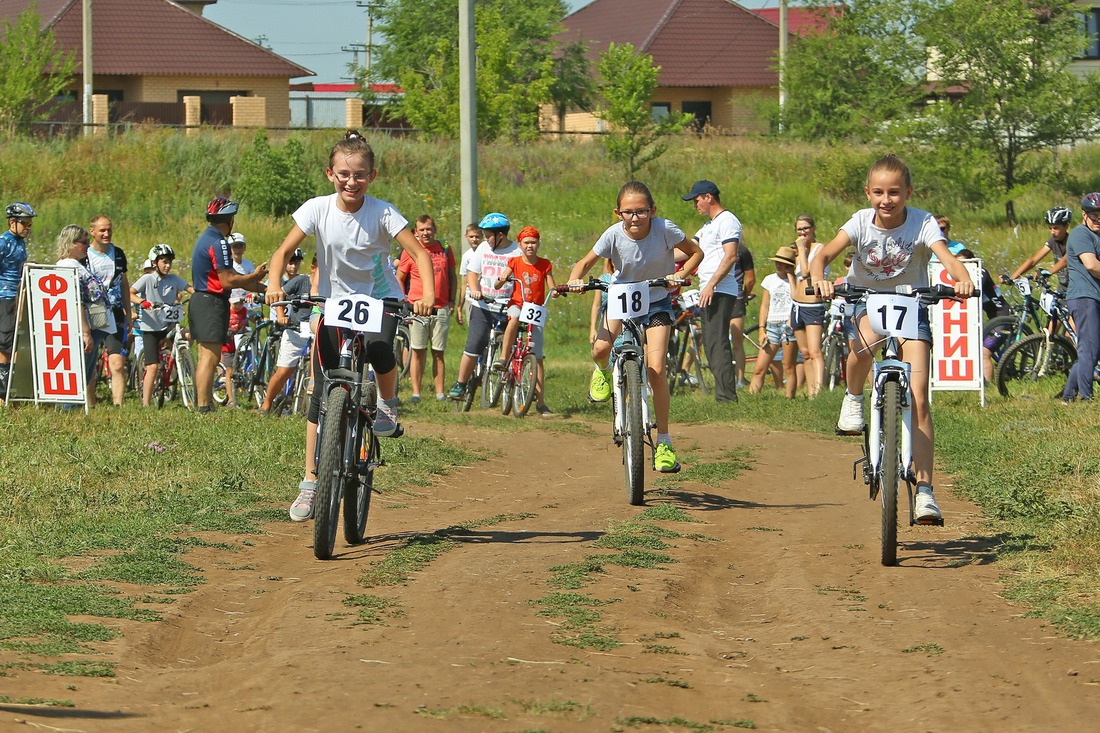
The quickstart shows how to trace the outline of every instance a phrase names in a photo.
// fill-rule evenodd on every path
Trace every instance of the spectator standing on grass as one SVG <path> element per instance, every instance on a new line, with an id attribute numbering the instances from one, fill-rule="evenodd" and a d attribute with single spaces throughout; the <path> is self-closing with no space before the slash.
<path id="1" fill-rule="evenodd" d="M 783 350 L 783 383 L 787 399 L 794 399 L 798 384 L 796 367 L 798 353 L 790 325 L 790 316 L 792 307 L 791 288 L 794 276 L 797 253 L 793 245 L 779 248 L 771 259 L 776 267 L 776 272 L 765 277 L 761 283 L 762 292 L 759 315 L 760 319 L 758 338 L 761 348 L 756 361 L 749 388 L 750 394 L 757 394 L 762 390 L 765 379 L 777 352 Z M 776 386 L 781 387 L 781 378 L 776 374 Z"/>
<path id="2" fill-rule="evenodd" d="M 91 326 L 90 311 L 94 309 L 105 316 L 110 308 L 106 290 L 103 284 L 87 267 L 85 262 L 90 243 L 90 233 L 79 225 L 67 225 L 59 232 L 56 242 L 57 265 L 76 269 L 81 295 L 82 306 L 81 313 L 81 330 L 84 344 L 87 404 L 91 406 L 96 402 L 92 382 L 98 361 L 94 357 L 98 345 L 96 340 L 105 337 L 105 331 L 94 331 Z M 66 405 L 69 410 L 75 405 Z"/>
<path id="3" fill-rule="evenodd" d="M 453 251 L 443 246 L 436 238 L 436 227 L 431 215 L 421 215 L 414 224 L 414 237 L 428 252 L 433 268 L 432 276 L 434 281 L 436 314 L 408 322 L 411 350 L 410 377 L 412 385 L 411 403 L 420 402 L 423 377 L 426 366 L 428 348 L 432 353 L 432 372 L 436 400 L 445 400 L 445 353 L 457 286 Z M 412 257 L 403 250 L 396 271 L 396 277 L 411 304 L 420 300 L 423 292 L 422 275 Z"/>
<path id="4" fill-rule="evenodd" d="M 744 325 L 747 309 L 747 303 L 756 284 L 756 277 L 753 256 L 742 240 L 737 246 L 737 259 L 734 266 L 734 272 L 740 291 L 734 303 L 730 325 L 730 335 L 738 390 L 745 385 L 745 375 L 746 357 L 744 345 Z"/>
<path id="5" fill-rule="evenodd" d="M 742 234 L 742 226 L 737 217 L 721 204 L 719 188 L 711 181 L 700 179 L 682 199 L 693 202 L 697 212 L 708 220 L 693 238 L 703 252 L 703 259 L 697 270 L 701 286 L 699 304 L 703 317 L 703 348 L 715 380 L 715 399 L 719 402 L 737 401 L 736 374 L 729 330 L 737 298 L 742 293 L 734 270 L 737 259 L 737 252 Z"/>
<path id="6" fill-rule="evenodd" d="M 122 405 L 126 387 L 126 364 L 124 355 L 130 324 L 128 267 L 126 255 L 121 248 L 112 243 L 113 223 L 105 214 L 93 217 L 90 224 L 91 244 L 84 263 L 94 276 L 105 285 L 111 313 L 111 323 L 105 331 L 101 342 L 97 338 L 96 350 L 93 354 L 93 359 L 98 359 L 98 348 L 101 344 L 108 355 L 108 365 L 110 373 L 112 401 L 115 406 Z M 88 387 L 90 393 L 94 394 L 94 383 Z"/>
<path id="7" fill-rule="evenodd" d="M 198 345 L 198 355 L 195 378 L 196 396 L 196 411 L 201 414 L 213 411 L 213 387 L 215 371 L 229 332 L 229 293 L 234 287 L 256 292 L 263 292 L 262 282 L 267 273 L 266 265 L 261 265 L 252 275 L 243 275 L 234 269 L 228 239 L 239 207 L 237 203 L 219 195 L 209 202 L 206 209 L 208 227 L 198 236 L 192 255 L 192 283 L 196 292 L 189 304 L 189 321 L 192 337 Z"/>
<path id="8" fill-rule="evenodd" d="M 457 324 L 462 325 L 468 321 L 471 306 L 469 298 L 469 289 L 466 283 L 466 279 L 469 263 L 475 251 L 483 240 L 481 229 L 476 223 L 472 223 L 467 226 L 464 236 L 468 246 L 463 253 L 459 262 L 457 277 L 457 290 L 455 319 Z"/>
<path id="9" fill-rule="evenodd" d="M 1100 354 L 1100 193 L 1093 192 L 1085 196 L 1080 204 L 1083 211 L 1082 223 L 1070 232 L 1067 239 L 1067 267 L 1069 273 L 1066 303 L 1076 328 L 1078 340 L 1077 359 L 1072 366 L 1062 396 L 1063 403 L 1068 404 L 1076 398 L 1085 401 L 1093 398 L 1093 377 Z"/>
<path id="10" fill-rule="evenodd" d="M 161 309 L 155 309 L 154 305 L 174 305 L 180 303 L 184 294 L 194 293 L 194 289 L 182 278 L 170 272 L 175 258 L 174 250 L 167 244 L 161 243 L 151 247 L 148 260 L 153 263 L 152 272 L 144 274 L 134 282 L 129 291 L 130 302 L 140 305 L 141 310 L 136 329 L 141 335 L 144 369 L 142 385 L 142 405 L 146 407 L 150 405 L 159 367 L 161 345 L 174 325 L 167 322 Z M 132 358 L 138 358 L 136 351 Z"/>
<path id="11" fill-rule="evenodd" d="M 792 292 L 793 307 L 791 323 L 804 364 L 804 376 L 808 399 L 814 399 L 820 390 L 824 374 L 824 364 L 821 347 L 825 310 L 825 304 L 818 296 L 805 294 L 805 288 L 810 285 L 810 267 L 826 246 L 816 240 L 816 226 L 813 217 L 808 214 L 801 214 L 795 220 L 797 261 Z"/>
<path id="12" fill-rule="evenodd" d="M 17 319 L 16 310 L 22 278 L 24 265 L 27 259 L 26 239 L 30 232 L 36 213 L 30 205 L 22 202 L 14 202 L 5 207 L 8 229 L 0 235 L 0 403 L 6 398 L 11 358 Z"/>

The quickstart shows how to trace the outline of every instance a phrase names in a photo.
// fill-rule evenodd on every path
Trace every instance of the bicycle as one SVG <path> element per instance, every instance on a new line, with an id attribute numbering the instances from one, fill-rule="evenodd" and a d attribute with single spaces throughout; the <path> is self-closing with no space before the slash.
<path id="1" fill-rule="evenodd" d="M 165 340 L 171 340 L 171 346 L 160 350 L 159 370 L 154 388 L 153 398 L 158 408 L 162 408 L 165 402 L 174 400 L 177 387 L 184 407 L 188 409 L 194 409 L 196 396 L 195 387 L 195 363 L 189 340 L 189 335 L 182 325 L 182 306 L 177 304 L 153 304 L 153 309 L 161 312 L 163 321 L 172 328 Z"/>
<path id="2" fill-rule="evenodd" d="M 644 503 L 644 485 L 642 467 L 644 446 L 648 445 L 655 462 L 656 445 L 652 438 L 652 413 L 647 399 L 648 389 L 647 370 L 645 366 L 645 329 L 637 318 L 648 313 L 648 287 L 665 287 L 685 284 L 690 281 L 660 278 L 631 283 L 609 284 L 591 277 L 588 282 L 576 288 L 565 284 L 554 289 L 560 293 L 599 291 L 609 292 L 609 313 L 612 299 L 623 307 L 617 311 L 628 314 L 622 320 L 622 336 L 613 342 L 611 354 L 613 426 L 613 440 L 623 451 L 623 461 L 629 504 L 640 505 Z"/>
<path id="3" fill-rule="evenodd" d="M 299 354 L 299 359 L 297 368 L 287 381 L 282 391 L 273 398 L 270 410 L 270 414 L 277 416 L 282 415 L 284 411 L 293 414 L 303 414 L 308 406 L 308 385 L 312 369 L 310 356 L 313 338 L 308 321 L 300 325 L 301 333 L 306 334 L 306 341 Z M 277 364 L 277 356 L 268 355 L 269 364 Z"/>
<path id="4" fill-rule="evenodd" d="M 900 338 L 916 338 L 918 307 L 954 297 L 954 287 L 941 285 L 925 288 L 900 286 L 895 290 L 880 290 L 843 284 L 835 287 L 834 296 L 853 304 L 866 300 L 868 315 L 875 333 L 882 335 L 883 350 L 880 358 L 874 362 L 870 420 L 861 432 L 863 456 L 853 463 L 853 480 L 861 463 L 863 482 L 869 486 L 870 500 L 881 499 L 881 563 L 889 567 L 897 562 L 897 525 L 899 485 L 904 480 L 908 496 L 910 526 L 918 523 L 915 517 L 915 476 L 912 466 L 912 395 L 910 381 L 911 366 L 901 358 Z M 943 526 L 942 517 L 920 523 Z M 807 288 L 807 295 L 814 292 L 812 288 Z M 840 435 L 854 434 L 838 431 Z"/>
<path id="5" fill-rule="evenodd" d="M 342 521 L 344 540 L 353 545 L 363 542 L 374 485 L 374 470 L 384 464 L 379 438 L 374 432 L 378 395 L 370 365 L 366 359 L 366 339 L 370 334 L 381 332 L 384 315 L 403 317 L 412 314 L 412 305 L 403 302 L 382 301 L 366 296 L 353 294 L 327 298 L 310 296 L 284 301 L 275 305 L 320 305 L 326 312 L 326 323 L 340 327 L 339 360 L 337 368 L 322 369 L 318 384 L 325 390 L 318 419 L 316 463 L 317 487 L 314 517 L 314 556 L 321 561 L 331 559 L 343 504 Z"/>
<path id="6" fill-rule="evenodd" d="M 258 320 L 242 339 L 235 352 L 232 377 L 236 402 L 240 404 L 250 398 L 256 402 L 256 408 L 262 406 L 268 383 L 277 363 L 278 350 L 283 328 L 271 320 Z M 250 314 L 250 321 L 255 318 Z"/>
<path id="7" fill-rule="evenodd" d="M 712 374 L 703 359 L 702 333 L 698 306 L 699 290 L 683 291 L 679 297 L 673 299 L 674 323 L 670 332 L 669 343 L 666 359 L 666 372 L 671 395 L 680 387 L 698 388 L 705 396 L 713 386 Z"/>
<path id="8" fill-rule="evenodd" d="M 505 313 L 508 301 L 485 296 L 481 301 L 495 307 L 492 311 L 494 318 L 487 344 L 479 355 L 473 371 L 467 383 L 464 396 L 455 406 L 456 411 L 469 412 L 473 405 L 478 388 L 485 384 L 481 396 L 481 407 L 484 409 L 496 407 L 500 398 L 503 384 L 503 374 L 492 369 L 501 348 L 507 319 Z"/>
<path id="9" fill-rule="evenodd" d="M 526 416 L 536 395 L 538 363 L 534 348 L 535 327 L 545 327 L 547 311 L 545 307 L 553 293 L 549 293 L 546 300 L 541 304 L 524 301 L 521 306 L 519 320 L 522 325 L 513 346 L 511 358 L 506 365 L 501 377 L 501 391 L 500 402 L 502 415 L 506 415 L 511 411 L 518 419 Z M 522 281 L 517 281 L 517 285 L 522 288 Z"/>
<path id="10" fill-rule="evenodd" d="M 823 329 L 823 338 L 822 351 L 824 366 L 824 381 L 822 386 L 832 391 L 844 381 L 846 363 L 848 352 L 848 343 L 844 327 L 844 310 L 843 303 L 835 302 L 827 309 Z"/>
<path id="11" fill-rule="evenodd" d="M 1000 394 L 1006 397 L 1028 394 L 1033 384 L 1044 378 L 1052 376 L 1068 377 L 1069 371 L 1077 357 L 1077 338 L 1071 322 L 1064 294 L 1055 290 L 1048 282 L 1049 272 L 1043 270 L 1036 280 L 1044 291 L 1038 299 L 1040 309 L 1047 315 L 1047 324 L 1036 333 L 1017 339 L 1005 348 L 996 364 L 993 379 Z"/>

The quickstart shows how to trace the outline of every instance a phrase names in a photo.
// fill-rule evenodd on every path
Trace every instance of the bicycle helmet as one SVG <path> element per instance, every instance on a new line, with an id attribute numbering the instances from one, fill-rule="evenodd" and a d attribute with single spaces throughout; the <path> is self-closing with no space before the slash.
<path id="1" fill-rule="evenodd" d="M 1055 207 L 1048 210 L 1045 215 L 1045 222 L 1048 226 L 1069 224 L 1072 218 L 1072 213 L 1067 207 Z"/>
<path id="2" fill-rule="evenodd" d="M 22 202 L 15 202 L 8 205 L 5 210 L 6 218 L 10 219 L 21 218 L 34 218 L 37 214 L 29 204 Z"/>
<path id="3" fill-rule="evenodd" d="M 480 221 L 478 225 L 481 229 L 498 230 L 507 230 L 510 226 L 510 220 L 504 215 L 497 212 L 493 212 L 484 216 Z"/>
<path id="4" fill-rule="evenodd" d="M 1100 210 L 1100 193 L 1093 192 L 1086 195 L 1081 202 L 1081 207 L 1083 211 L 1091 211 Z"/>
<path id="5" fill-rule="evenodd" d="M 232 246 L 238 244 L 246 245 L 246 240 L 244 235 L 238 232 L 232 232 L 227 238 L 229 245 Z"/>
<path id="6" fill-rule="evenodd" d="M 288 261 L 304 260 L 305 255 L 303 250 L 300 248 L 296 248 L 290 257 Z"/>
<path id="7" fill-rule="evenodd" d="M 208 203 L 207 210 L 207 217 L 222 216 L 228 217 L 236 214 L 239 208 L 238 203 L 230 200 L 223 196 L 217 196 Z"/>
<path id="8" fill-rule="evenodd" d="M 174 251 L 170 245 L 162 243 L 158 243 L 151 248 L 148 255 L 148 260 L 155 263 L 158 259 L 162 258 L 174 259 L 175 255 Z"/>

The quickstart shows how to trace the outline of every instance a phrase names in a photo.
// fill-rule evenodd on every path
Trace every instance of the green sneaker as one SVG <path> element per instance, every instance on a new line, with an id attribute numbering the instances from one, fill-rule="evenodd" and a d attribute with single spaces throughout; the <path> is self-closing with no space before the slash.
<path id="1" fill-rule="evenodd" d="M 593 402 L 604 402 L 610 399 L 612 391 L 610 380 L 611 376 L 611 370 L 602 370 L 597 367 L 594 370 L 590 379 L 589 390 L 589 399 Z"/>
<path id="2" fill-rule="evenodd" d="M 676 473 L 680 471 L 681 467 L 677 461 L 675 453 L 670 444 L 664 443 L 659 443 L 656 448 L 654 459 L 654 466 L 659 472 L 666 473 Z"/>
<path id="3" fill-rule="evenodd" d="M 464 384 L 456 382 L 450 390 L 447 396 L 452 400 L 459 401 L 464 400 L 466 388 Z"/>

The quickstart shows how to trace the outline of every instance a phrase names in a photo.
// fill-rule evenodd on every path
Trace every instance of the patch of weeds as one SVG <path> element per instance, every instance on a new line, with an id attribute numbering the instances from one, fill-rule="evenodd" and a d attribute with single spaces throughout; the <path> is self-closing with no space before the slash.
<path id="1" fill-rule="evenodd" d="M 672 646 L 659 644 L 645 644 L 642 653 L 679 655 L 686 655 L 686 653 L 679 650 Z"/>
<path id="2" fill-rule="evenodd" d="M 103 558 L 93 567 L 79 574 L 81 578 L 95 580 L 107 580 L 149 586 L 166 586 L 185 587 L 196 586 L 204 582 L 199 573 L 199 569 L 179 559 L 173 552 L 159 548 L 141 548 L 110 555 Z"/>
<path id="3" fill-rule="evenodd" d="M 402 546 L 391 551 L 381 560 L 374 564 L 358 579 L 358 583 L 367 588 L 404 584 L 411 574 L 422 569 L 438 556 L 457 546 L 456 542 L 439 533 L 414 536 Z"/>
<path id="4" fill-rule="evenodd" d="M 714 730 L 713 726 L 709 724 L 691 720 L 678 716 L 663 719 L 652 716 L 632 716 L 624 718 L 616 718 L 616 723 L 627 727 L 638 728 L 645 726 L 661 726 L 666 728 L 674 726 L 701 733 L 708 733 Z"/>
<path id="5" fill-rule="evenodd" d="M 406 509 L 410 506 L 406 504 L 399 504 L 396 503 L 392 504 L 386 505 L 385 509 L 391 510 Z"/>
<path id="6" fill-rule="evenodd" d="M 699 463 L 690 466 L 680 474 L 680 481 L 693 481 L 710 485 L 726 480 L 731 480 L 739 477 L 746 470 L 751 470 L 750 451 L 744 447 L 739 447 L 739 449 L 731 451 L 722 456 L 717 462 Z"/>
<path id="7" fill-rule="evenodd" d="M 767 702 L 767 700 L 751 692 L 746 694 L 745 698 L 744 698 L 746 702 L 755 703 L 760 703 Z"/>
<path id="8" fill-rule="evenodd" d="M 28 705 L 35 706 L 56 707 L 75 708 L 75 703 L 68 700 L 62 700 L 47 698 L 14 698 L 3 695 L 0 695 L 0 703 L 19 705 Z"/>
<path id="9" fill-rule="evenodd" d="M 751 527 L 746 527 L 745 531 L 772 532 L 781 532 L 782 530 L 778 528 L 767 527 L 761 526 L 753 526 Z"/>
<path id="10" fill-rule="evenodd" d="M 104 662 L 74 660 L 40 666 L 40 670 L 45 674 L 63 676 L 104 677 L 112 678 L 116 676 L 113 664 Z"/>
<path id="11" fill-rule="evenodd" d="M 655 684 L 660 684 L 685 689 L 689 689 L 691 688 L 690 684 L 683 680 L 671 679 L 660 677 L 655 677 L 653 678 L 647 678 L 639 680 L 640 683 Z"/>
<path id="12" fill-rule="evenodd" d="M 678 632 L 654 632 L 652 635 L 640 637 L 639 641 L 650 641 L 656 639 L 679 639 L 683 636 Z"/>
<path id="13" fill-rule="evenodd" d="M 401 615 L 400 606 L 396 601 L 369 594 L 361 594 L 347 597 L 343 601 L 343 605 L 358 609 L 358 623 L 372 625 L 384 625 L 385 618 L 393 618 Z"/>
<path id="14" fill-rule="evenodd" d="M 855 589 L 847 589 L 836 586 L 825 586 L 816 588 L 816 592 L 821 595 L 826 595 L 830 593 L 837 593 L 839 601 L 854 602 L 862 602 L 867 599 L 861 592 Z"/>
<path id="15" fill-rule="evenodd" d="M 654 534 L 621 534 L 617 533 L 605 535 L 594 542 L 592 546 L 600 548 L 624 550 L 636 548 L 645 548 L 653 550 L 667 549 L 670 545 Z"/>
<path id="16" fill-rule="evenodd" d="M 159 596 L 155 596 L 147 594 L 136 600 L 142 603 L 155 604 L 162 604 L 167 605 L 176 603 L 176 599 Z"/>
<path id="17" fill-rule="evenodd" d="M 647 507 L 637 516 L 637 520 L 643 521 L 647 520 L 658 521 L 672 521 L 686 523 L 699 523 L 700 520 L 695 519 L 683 509 L 672 504 L 668 503 L 658 503 Z"/>
<path id="18" fill-rule="evenodd" d="M 749 719 L 712 719 L 710 722 L 715 725 L 744 729 L 756 729 L 757 727 L 753 721 Z"/>
<path id="19" fill-rule="evenodd" d="M 677 563 L 677 560 L 666 554 L 654 552 L 642 549 L 628 549 L 616 555 L 607 556 L 602 558 L 605 563 L 627 567 L 650 569 L 657 568 L 664 564 Z"/>
<path id="20" fill-rule="evenodd" d="M 591 574 L 604 572 L 600 559 L 596 557 L 590 557 L 580 562 L 554 566 L 549 569 L 554 573 L 548 582 L 551 587 L 565 590 L 570 589 L 579 589 L 592 582 L 589 577 Z"/>
<path id="21" fill-rule="evenodd" d="M 416 714 L 439 719 L 447 719 L 453 715 L 475 715 L 495 719 L 505 719 L 505 714 L 503 710 L 482 705 L 461 705 L 450 708 L 435 708 L 421 707 L 416 709 Z"/>
<path id="22" fill-rule="evenodd" d="M 601 600 L 586 595 L 574 593 L 553 593 L 533 603 L 545 607 L 536 614 L 542 617 L 564 618 L 566 628 L 578 628 L 590 625 L 602 619 L 602 614 L 592 609 L 617 602 L 617 600 Z"/>
<path id="23" fill-rule="evenodd" d="M 550 700 L 546 701 L 532 700 L 516 700 L 514 701 L 526 714 L 535 715 L 561 717 L 570 716 L 579 721 L 586 719 L 594 715 L 590 705 L 568 700 Z"/>
<path id="24" fill-rule="evenodd" d="M 938 643 L 925 643 L 925 644 L 915 645 L 902 650 L 903 653 L 924 653 L 930 656 L 939 656 L 945 651 Z"/>

